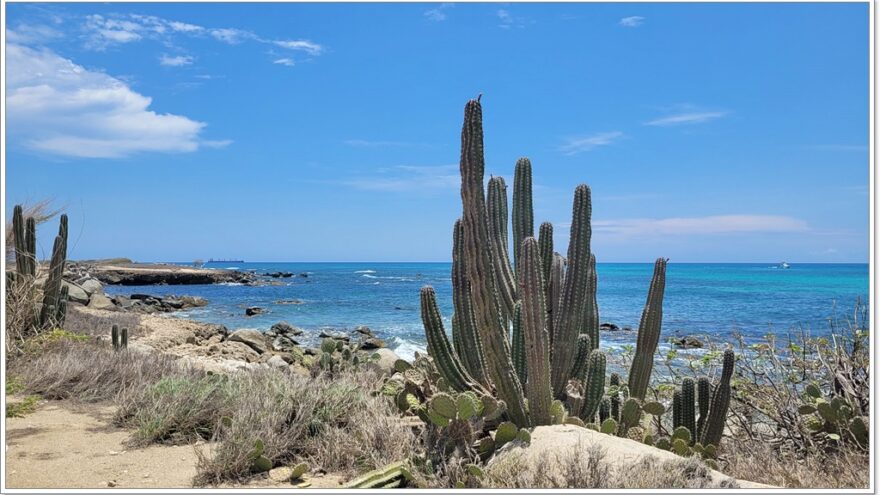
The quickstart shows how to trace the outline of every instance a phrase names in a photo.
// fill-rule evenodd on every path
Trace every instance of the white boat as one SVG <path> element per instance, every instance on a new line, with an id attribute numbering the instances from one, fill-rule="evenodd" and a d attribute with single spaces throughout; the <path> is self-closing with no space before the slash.
<path id="1" fill-rule="evenodd" d="M 791 267 L 790 266 L 786 261 L 785 263 L 784 261 L 780 263 L 779 267 L 783 269 L 787 269 Z"/>

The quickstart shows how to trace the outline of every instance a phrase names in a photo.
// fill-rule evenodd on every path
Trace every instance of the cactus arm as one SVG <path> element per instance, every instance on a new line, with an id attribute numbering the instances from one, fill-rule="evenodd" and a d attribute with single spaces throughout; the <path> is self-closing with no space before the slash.
<path id="1" fill-rule="evenodd" d="M 528 367 L 528 379 L 526 387 L 530 415 L 533 425 L 544 425 L 551 424 L 551 416 L 550 407 L 553 397 L 551 386 L 549 337 L 546 327 L 546 314 L 540 254 L 537 241 L 532 237 L 526 237 L 521 248 L 521 258 L 518 270 L 519 289 L 522 296 L 522 332 L 524 337 Z"/>
<path id="2" fill-rule="evenodd" d="M 524 157 L 517 160 L 514 175 L 513 206 L 512 217 L 514 252 L 514 265 L 518 271 L 522 243 L 525 238 L 534 236 L 534 228 L 532 194 L 532 178 L 531 161 Z"/>
<path id="3" fill-rule="evenodd" d="M 629 381 L 629 389 L 631 396 L 640 399 L 644 399 L 651 376 L 654 355 L 660 336 L 662 320 L 662 307 L 665 288 L 665 276 L 667 260 L 659 257 L 655 263 L 654 272 L 640 322 L 635 353 L 630 370 Z"/>
<path id="4" fill-rule="evenodd" d="M 681 391 L 682 410 L 681 413 L 681 425 L 688 429 L 691 434 L 692 444 L 696 439 L 695 401 L 695 384 L 692 378 L 687 377 L 682 380 Z"/>
<path id="5" fill-rule="evenodd" d="M 493 274 L 495 278 L 495 287 L 499 301 L 499 305 L 506 321 L 511 320 L 514 309 L 514 304 L 517 298 L 515 277 L 510 262 L 508 251 L 507 220 L 508 222 L 506 186 L 503 177 L 491 177 L 488 184 L 487 211 L 489 222 L 489 235 L 492 245 L 492 258 Z"/>
<path id="6" fill-rule="evenodd" d="M 590 353 L 586 382 L 585 383 L 585 404 L 580 417 L 586 422 L 593 422 L 595 416 L 600 406 L 604 393 L 606 362 L 606 356 L 600 350 L 596 349 Z"/>
<path id="7" fill-rule="evenodd" d="M 571 378 L 576 379 L 582 382 L 586 382 L 589 363 L 589 359 L 592 348 L 589 335 L 584 334 L 578 335 L 577 344 L 577 349 L 572 370 Z"/>
<path id="8" fill-rule="evenodd" d="M 489 389 L 489 382 L 486 374 L 481 341 L 476 328 L 476 323 L 471 298 L 470 284 L 466 272 L 464 248 L 464 232 L 462 223 L 460 219 L 455 222 L 453 233 L 452 273 L 451 277 L 453 292 L 453 304 L 455 308 L 453 330 L 453 339 L 459 341 L 460 350 L 459 356 L 463 364 L 472 377 L 485 387 Z"/>
<path id="9" fill-rule="evenodd" d="M 512 337 L 511 342 L 511 348 L 512 360 L 519 379 L 522 384 L 526 384 L 528 373 L 528 366 L 526 360 L 526 344 L 523 332 L 522 317 L 522 302 L 518 300 L 514 308 Z"/>
<path id="10" fill-rule="evenodd" d="M 513 423 L 520 427 L 530 426 L 524 402 L 522 387 L 515 373 L 510 355 L 510 348 L 495 299 L 487 216 L 483 190 L 484 163 L 483 150 L 482 112 L 479 99 L 467 102 L 462 133 L 462 142 L 460 167 L 462 179 L 461 193 L 463 205 L 463 234 L 467 277 L 470 283 L 476 325 L 482 345 L 486 367 L 500 399 L 506 403 L 508 415 Z"/>
<path id="11" fill-rule="evenodd" d="M 53 321 L 59 304 L 65 260 L 67 237 L 67 229 L 63 228 L 55 239 L 48 276 L 43 288 L 43 301 L 40 313 L 40 323 L 43 328 L 48 328 L 57 323 Z M 62 225 L 66 225 L 66 215 L 62 215 Z"/>
<path id="12" fill-rule="evenodd" d="M 701 438 L 705 422 L 708 416 L 711 398 L 711 385 L 708 378 L 704 377 L 700 377 L 697 381 L 697 393 L 699 412 L 699 418 L 696 425 L 696 431 L 695 438 L 699 439 Z"/>
<path id="13" fill-rule="evenodd" d="M 553 371 L 552 380 L 555 396 L 560 396 L 571 374 L 576 348 L 576 340 L 580 330 L 587 291 L 588 274 L 590 259 L 591 217 L 591 207 L 590 188 L 582 183 L 576 189 L 572 212 L 572 222 L 568 254 L 568 267 L 559 304 L 554 310 L 554 334 L 551 358 Z"/>
<path id="14" fill-rule="evenodd" d="M 582 332 L 589 335 L 592 348 L 594 350 L 600 348 L 599 315 L 597 297 L 597 283 L 596 260 L 595 256 L 591 252 L 588 277 L 586 303 L 584 306 L 585 315 L 584 316 L 584 324 Z"/>
<path id="15" fill-rule="evenodd" d="M 548 297 L 547 301 L 548 321 L 548 329 L 550 336 L 551 347 L 553 345 L 555 333 L 554 320 L 556 309 L 559 305 L 565 278 L 565 260 L 560 254 L 554 252 L 552 262 L 550 279 L 548 283 Z"/>
<path id="16" fill-rule="evenodd" d="M 722 437 L 730 400 L 730 396 L 731 392 L 730 383 L 734 369 L 735 361 L 735 356 L 733 350 L 727 349 L 723 355 L 723 362 L 722 375 L 713 393 L 708 417 L 704 425 L 704 430 L 701 437 L 701 442 L 704 446 L 713 445 L 719 445 Z"/>
<path id="17" fill-rule="evenodd" d="M 458 391 L 476 390 L 478 386 L 468 374 L 453 351 L 446 336 L 441 316 L 437 306 L 435 293 L 433 287 L 426 286 L 421 289 L 420 295 L 421 313 L 427 339 L 428 354 L 434 359 L 438 371 L 451 387 Z"/>
<path id="18" fill-rule="evenodd" d="M 674 390 L 673 395 L 673 430 L 681 426 L 682 426 L 682 395 L 680 390 Z"/>
<path id="19" fill-rule="evenodd" d="M 610 395 L 610 417 L 620 422 L 620 392 L 618 391 Z M 619 387 L 621 383 L 620 375 L 616 373 L 611 373 L 609 380 L 609 385 L 612 387 Z"/>

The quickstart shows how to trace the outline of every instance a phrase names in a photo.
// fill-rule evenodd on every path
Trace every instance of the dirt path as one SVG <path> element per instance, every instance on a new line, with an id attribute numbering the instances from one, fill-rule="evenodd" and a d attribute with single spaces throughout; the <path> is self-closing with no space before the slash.
<path id="1" fill-rule="evenodd" d="M 113 405 L 74 404 L 69 401 L 41 401 L 35 411 L 21 418 L 6 418 L 6 487 L 11 488 L 192 488 L 192 480 L 196 473 L 196 447 L 189 445 L 182 446 L 154 445 L 144 448 L 130 448 L 125 444 L 131 432 L 112 425 Z M 250 480 L 245 484 L 231 484 L 223 487 L 292 488 L 291 484 L 274 482 L 264 474 Z M 338 488 L 342 478 L 333 474 L 308 479 L 312 488 Z M 197 447 L 204 449 L 207 445 L 203 444 Z"/>

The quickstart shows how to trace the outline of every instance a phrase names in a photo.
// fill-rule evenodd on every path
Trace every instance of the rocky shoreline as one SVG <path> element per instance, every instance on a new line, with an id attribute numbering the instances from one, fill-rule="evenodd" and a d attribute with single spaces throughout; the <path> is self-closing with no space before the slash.
<path id="1" fill-rule="evenodd" d="M 236 270 L 199 268 L 168 264 L 154 263 L 136 263 L 129 260 L 116 259 L 110 260 L 68 262 L 66 272 L 82 277 L 87 276 L 107 285 L 189 285 L 231 283 L 252 284 L 257 281 L 257 276 L 253 273 Z"/>

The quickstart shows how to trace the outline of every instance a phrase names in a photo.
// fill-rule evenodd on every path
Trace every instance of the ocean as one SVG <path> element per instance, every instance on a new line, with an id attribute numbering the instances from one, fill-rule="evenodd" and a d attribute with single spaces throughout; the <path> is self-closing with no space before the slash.
<path id="1" fill-rule="evenodd" d="M 226 325 L 229 329 L 250 328 L 265 330 L 282 319 L 306 330 L 307 343 L 314 344 L 321 329 L 350 329 L 359 325 L 367 325 L 403 358 L 411 358 L 416 351 L 425 351 L 425 341 L 419 313 L 419 289 L 426 284 L 435 288 L 448 333 L 452 311 L 450 263 L 238 263 L 208 266 L 215 268 L 233 268 L 264 273 L 280 271 L 295 273 L 293 278 L 265 279 L 278 285 L 107 286 L 105 291 L 110 295 L 135 293 L 191 295 L 205 297 L 210 302 L 206 307 L 177 312 L 175 316 Z M 692 264 L 670 263 L 668 267 L 661 346 L 673 335 L 706 334 L 723 340 L 736 330 L 749 340 L 758 339 L 770 332 L 782 333 L 797 327 L 809 329 L 814 336 L 829 332 L 828 318 L 849 318 L 858 298 L 864 303 L 869 301 L 869 264 L 794 264 L 788 269 L 765 263 L 743 264 Z M 653 269 L 653 263 L 599 263 L 598 268 L 598 301 L 601 321 L 637 328 Z M 602 347 L 612 349 L 635 343 L 636 332 L 602 332 Z M 267 309 L 266 313 L 250 317 L 245 316 L 245 307 L 258 306 Z M 299 304 L 278 304 L 285 300 L 297 300 Z"/>

